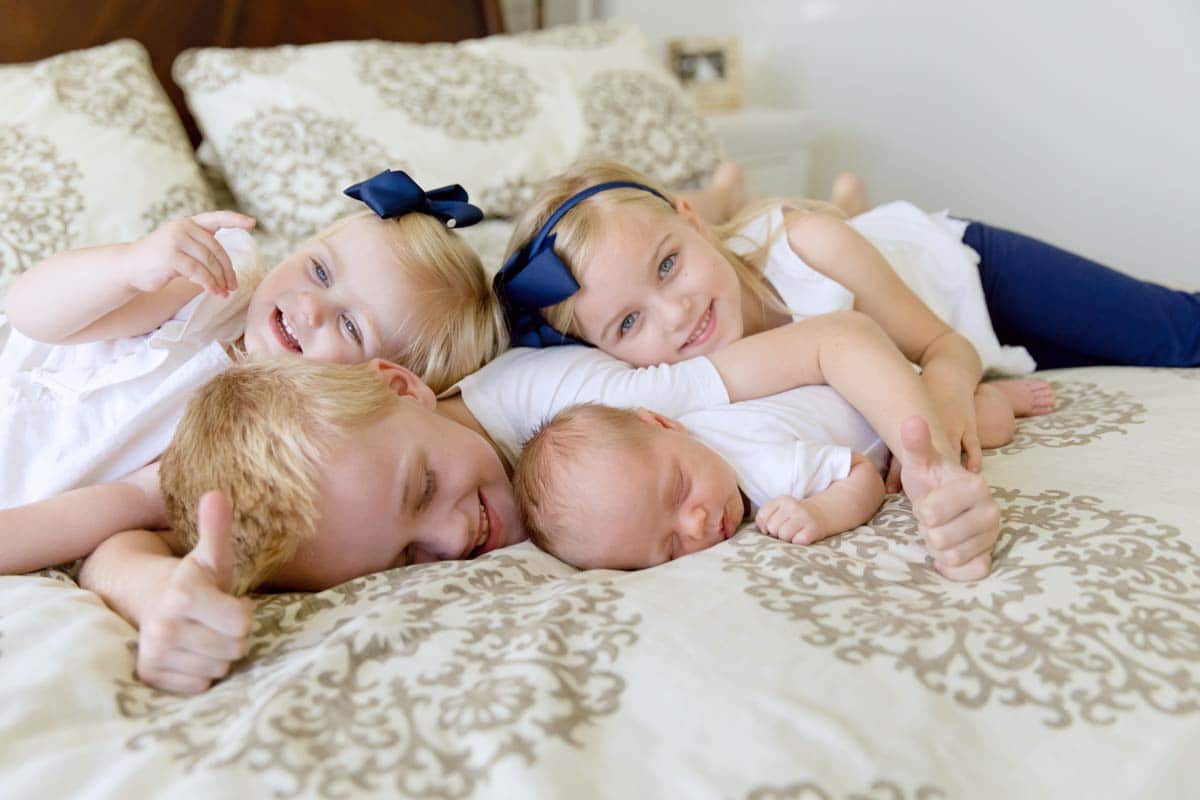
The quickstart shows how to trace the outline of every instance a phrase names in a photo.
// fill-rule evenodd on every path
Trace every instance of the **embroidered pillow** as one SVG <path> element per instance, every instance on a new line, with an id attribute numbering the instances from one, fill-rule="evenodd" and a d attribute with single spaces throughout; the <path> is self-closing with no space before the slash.
<path id="1" fill-rule="evenodd" d="M 131 240 L 146 234 L 166 219 L 207 210 L 214 203 L 201 175 L 182 125 L 153 73 L 144 47 L 134 40 L 123 40 L 99 47 L 67 53 L 34 63 L 0 66 L 0 295 L 19 271 L 59 250 Z"/>
<path id="2" fill-rule="evenodd" d="M 597 151 L 630 163 L 673 185 L 693 181 L 711 171 L 719 156 L 716 138 L 688 103 L 674 78 L 648 54 L 643 36 L 631 26 L 588 25 L 445 44 L 420 45 L 373 41 L 252 49 L 203 48 L 184 52 L 172 70 L 205 136 L 211 165 L 223 172 L 240 208 L 258 217 L 263 228 L 292 239 L 306 235 L 356 207 L 339 194 L 344 187 L 386 168 L 404 169 L 426 188 L 460 182 L 489 216 L 512 216 L 531 198 L 533 187 L 585 152 Z"/>

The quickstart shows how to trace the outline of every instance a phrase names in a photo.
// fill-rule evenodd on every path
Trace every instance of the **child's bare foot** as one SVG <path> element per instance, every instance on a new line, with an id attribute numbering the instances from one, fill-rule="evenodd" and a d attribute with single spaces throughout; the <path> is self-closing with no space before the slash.
<path id="1" fill-rule="evenodd" d="M 839 208 L 850 217 L 856 216 L 869 210 L 869 206 L 864 184 L 860 177 L 854 173 L 845 172 L 838 175 L 834 180 L 831 193 L 831 202 Z"/>
<path id="2" fill-rule="evenodd" d="M 741 166 L 735 161 L 723 161 L 717 165 L 705 191 L 710 194 L 722 219 L 728 220 L 746 204 L 745 176 Z"/>
<path id="3" fill-rule="evenodd" d="M 1014 379 L 1008 380 L 989 381 L 986 385 L 994 388 L 1004 394 L 1012 406 L 1015 418 L 1044 415 L 1054 410 L 1055 399 L 1052 387 L 1045 381 L 1029 379 Z"/>

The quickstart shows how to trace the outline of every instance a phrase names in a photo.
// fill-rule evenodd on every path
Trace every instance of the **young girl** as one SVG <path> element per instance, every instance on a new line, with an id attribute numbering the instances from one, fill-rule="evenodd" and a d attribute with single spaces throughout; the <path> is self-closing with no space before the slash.
<path id="1" fill-rule="evenodd" d="M 1044 382 L 1022 382 L 978 387 L 983 369 L 1013 375 L 1044 367 L 1104 363 L 1188 366 L 1200 363 L 1200 297 L 1147 284 L 1030 239 L 978 223 L 924 213 L 909 204 L 894 203 L 847 220 L 824 203 L 751 209 L 726 226 L 710 230 L 684 201 L 675 201 L 639 174 L 613 162 L 583 162 L 550 183 L 518 223 L 509 249 L 514 252 L 493 284 L 507 308 L 514 344 L 538 347 L 580 340 L 635 365 L 671 363 L 719 351 L 738 339 L 801 318 L 853 307 L 877 321 L 909 360 L 917 364 L 955 451 L 964 451 L 968 468 L 978 472 L 981 462 L 978 410 L 1032 414 L 1049 412 L 1053 400 Z M 842 184 L 834 196 L 857 210 L 865 205 L 858 187 Z"/>
<path id="2" fill-rule="evenodd" d="M 506 343 L 500 315 L 476 254 L 447 226 L 471 224 L 483 217 L 458 186 L 425 193 L 406 174 L 385 172 L 346 191 L 372 208 L 332 224 L 264 275 L 248 232 L 255 220 L 234 212 L 218 211 L 168 223 L 137 242 L 61 253 L 43 261 L 15 282 L 6 300 L 7 325 L 0 316 L 0 439 L 4 451 L 0 478 L 0 513 L 30 512 L 35 520 L 41 508 L 10 509 L 37 501 L 56 502 L 57 514 L 86 514 L 87 498 L 58 494 L 119 479 L 154 461 L 166 446 L 190 392 L 242 355 L 289 354 L 336 363 L 357 363 L 381 356 L 409 363 L 431 386 L 442 390 L 495 355 Z M 97 543 L 92 540 L 33 564 L 12 562 L 13 547 L 5 541 L 0 572 L 22 571 L 83 556 Z M 19 519 L 4 519 L 5 538 L 31 535 Z"/>

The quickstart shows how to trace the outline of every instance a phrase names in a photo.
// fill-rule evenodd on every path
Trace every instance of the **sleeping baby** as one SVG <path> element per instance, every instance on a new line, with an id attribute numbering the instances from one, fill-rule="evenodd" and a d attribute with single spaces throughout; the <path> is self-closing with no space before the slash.
<path id="1" fill-rule="evenodd" d="M 885 491 L 881 475 L 889 451 L 864 419 L 835 391 L 825 386 L 806 386 L 771 397 L 694 412 L 675 420 L 645 409 L 630 410 L 587 404 L 566 409 L 545 425 L 528 441 L 514 471 L 514 489 L 532 541 L 557 557 L 579 568 L 642 569 L 710 547 L 732 536 L 744 519 L 752 515 L 762 532 L 792 543 L 811 543 L 866 523 L 880 506 Z"/>

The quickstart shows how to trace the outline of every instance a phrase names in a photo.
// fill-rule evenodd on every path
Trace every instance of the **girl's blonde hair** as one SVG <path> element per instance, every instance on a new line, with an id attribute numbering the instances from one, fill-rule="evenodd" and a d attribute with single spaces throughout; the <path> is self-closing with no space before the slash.
<path id="1" fill-rule="evenodd" d="M 388 414 L 401 401 L 372 366 L 323 363 L 307 359 L 286 357 L 241 360 L 194 393 L 159 466 L 159 480 L 176 550 L 189 550 L 197 544 L 197 514 L 200 497 L 210 490 L 222 490 L 234 510 L 235 593 L 242 594 L 270 579 L 312 534 L 319 518 L 321 490 L 320 466 L 342 437 Z"/>
<path id="2" fill-rule="evenodd" d="M 385 226 L 392 251 L 413 292 L 413 302 L 403 329 L 384 338 L 401 343 L 395 349 L 380 356 L 409 367 L 438 394 L 482 366 L 507 348 L 508 342 L 501 306 L 492 291 L 478 255 L 464 240 L 434 217 L 418 213 L 409 213 L 397 218 L 382 220 L 369 210 L 340 219 L 318 234 L 317 238 L 327 237 L 349 222 L 370 217 Z"/>
<path id="3" fill-rule="evenodd" d="M 556 210 L 573 195 L 597 184 L 613 181 L 629 181 L 647 185 L 664 196 L 669 202 L 641 189 L 621 187 L 602 191 L 584 200 L 567 213 L 555 226 L 555 252 L 571 271 L 574 278 L 582 284 L 581 268 L 596 247 L 601 233 L 598 211 L 617 205 L 630 205 L 649 214 L 668 215 L 677 213 L 674 195 L 647 176 L 625 165 L 605 159 L 588 158 L 578 161 L 564 172 L 542 184 L 530 206 L 517 218 L 515 230 L 509 242 L 505 260 L 527 243 Z M 766 256 L 782 228 L 770 230 L 761 245 L 741 256 L 725 245 L 746 223 L 773 207 L 781 205 L 804 210 L 831 211 L 845 217 L 833 205 L 816 201 L 769 199 L 740 211 L 732 221 L 710 228 L 713 244 L 731 265 L 740 281 L 765 307 L 773 311 L 788 312 L 763 278 Z M 580 333 L 574 323 L 574 307 L 577 294 L 556 305 L 542 309 L 543 318 L 556 330 L 579 337 Z"/>

